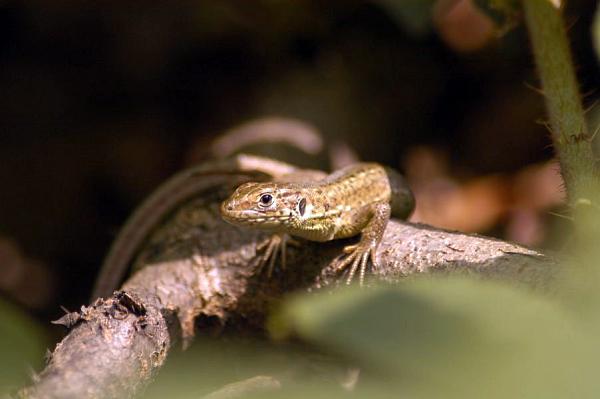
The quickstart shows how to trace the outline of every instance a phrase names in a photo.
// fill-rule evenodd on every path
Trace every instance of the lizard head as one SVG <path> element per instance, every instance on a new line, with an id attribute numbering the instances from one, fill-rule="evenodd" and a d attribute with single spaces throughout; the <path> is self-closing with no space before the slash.
<path id="1" fill-rule="evenodd" d="M 221 213 L 225 221 L 237 225 L 246 225 L 267 230 L 272 230 L 285 225 L 293 225 L 304 216 L 307 202 L 302 193 L 302 189 L 298 184 L 265 182 L 261 183 L 246 183 L 238 187 L 232 195 L 221 204 Z"/>

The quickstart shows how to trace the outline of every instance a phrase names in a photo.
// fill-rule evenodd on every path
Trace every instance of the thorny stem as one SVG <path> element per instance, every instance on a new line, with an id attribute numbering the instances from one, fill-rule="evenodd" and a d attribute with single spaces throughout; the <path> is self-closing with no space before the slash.
<path id="1" fill-rule="evenodd" d="M 600 248 L 597 241 L 600 233 L 599 196 L 600 191 L 591 142 L 575 74 L 565 28 L 559 7 L 550 0 L 522 0 L 523 7 L 548 113 L 553 143 L 560 162 L 563 177 L 567 191 L 568 203 L 572 210 L 574 222 L 574 236 L 572 252 L 576 255 L 570 267 L 566 268 L 566 295 L 576 306 L 578 310 L 590 310 L 595 314 L 597 307 L 589 305 L 598 302 L 589 299 L 597 298 L 597 288 L 600 281 L 600 270 L 596 262 L 600 255 Z"/>
<path id="2" fill-rule="evenodd" d="M 556 1 L 544 0 L 523 0 L 522 3 L 535 59 L 540 77 L 548 114 L 554 147 L 560 159 L 562 173 L 567 190 L 568 201 L 575 213 L 575 218 L 578 219 L 578 208 L 590 208 L 584 205 L 592 204 L 598 189 L 598 176 L 596 172 L 590 137 L 585 118 L 566 33 L 560 9 Z"/>

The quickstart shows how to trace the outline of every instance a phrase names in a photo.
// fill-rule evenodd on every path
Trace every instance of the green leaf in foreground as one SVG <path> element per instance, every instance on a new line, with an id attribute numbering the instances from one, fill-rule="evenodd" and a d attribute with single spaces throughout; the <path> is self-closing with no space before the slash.
<path id="1" fill-rule="evenodd" d="M 274 335 L 295 334 L 324 348 L 352 359 L 364 370 L 363 387 L 372 388 L 421 397 L 545 397 L 593 397 L 600 391 L 593 365 L 598 354 L 596 339 L 577 326 L 556 303 L 505 285 L 463 278 L 428 279 L 412 280 L 400 286 L 369 289 L 352 288 L 313 296 L 302 296 L 291 299 L 272 322 Z"/>
<path id="2" fill-rule="evenodd" d="M 592 26 L 592 36 L 594 47 L 598 60 L 600 60 L 600 7 L 597 7 L 594 17 L 594 20 Z"/>
<path id="3" fill-rule="evenodd" d="M 27 382 L 30 370 L 39 369 L 42 361 L 45 348 L 41 332 L 37 325 L 20 313 L 17 309 L 0 300 L 0 396 L 12 390 L 15 390 Z"/>

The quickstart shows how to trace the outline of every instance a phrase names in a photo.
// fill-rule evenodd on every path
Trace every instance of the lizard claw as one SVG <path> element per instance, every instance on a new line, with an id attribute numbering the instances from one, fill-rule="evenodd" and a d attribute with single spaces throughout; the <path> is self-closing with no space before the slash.
<path id="1" fill-rule="evenodd" d="M 357 249 L 358 245 L 359 244 L 351 244 L 353 245 L 348 245 L 343 248 L 343 252 L 346 254 L 350 254 L 354 252 Z"/>
<path id="2" fill-rule="evenodd" d="M 350 266 L 349 273 L 345 283 L 348 285 L 352 282 L 354 276 L 358 270 L 360 270 L 359 277 L 359 282 L 360 286 L 363 286 L 369 257 L 374 268 L 377 268 L 378 265 L 376 260 L 375 251 L 377 247 L 376 243 L 367 243 L 359 242 L 361 243 L 345 246 L 343 252 L 349 255 L 335 265 L 335 270 L 339 272 Z"/>

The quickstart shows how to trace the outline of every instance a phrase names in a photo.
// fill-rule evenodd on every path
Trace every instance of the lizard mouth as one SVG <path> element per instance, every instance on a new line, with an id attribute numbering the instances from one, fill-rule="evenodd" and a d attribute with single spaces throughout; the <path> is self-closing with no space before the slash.
<path id="1" fill-rule="evenodd" d="M 233 210 L 231 205 L 227 203 L 223 203 L 221 206 L 221 215 L 226 222 L 236 225 L 250 225 L 258 227 L 271 228 L 274 226 L 279 225 L 283 222 L 290 219 L 290 215 L 270 215 L 253 210 Z"/>
<path id="2" fill-rule="evenodd" d="M 251 211 L 241 211 L 233 213 L 225 214 L 222 215 L 224 220 L 231 223 L 237 224 L 252 225 L 264 223 L 269 224 L 282 222 L 290 219 L 289 216 L 284 216 L 266 215 L 262 213 Z"/>

